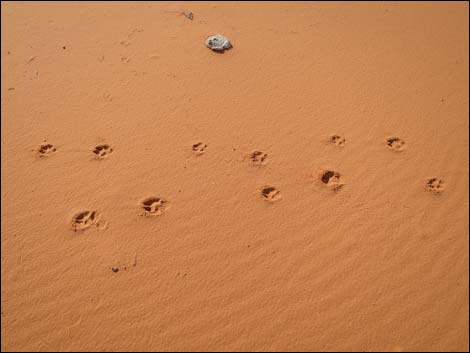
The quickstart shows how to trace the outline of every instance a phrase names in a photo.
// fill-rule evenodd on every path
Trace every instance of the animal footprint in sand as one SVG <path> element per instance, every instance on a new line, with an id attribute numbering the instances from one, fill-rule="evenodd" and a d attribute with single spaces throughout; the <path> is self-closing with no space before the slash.
<path id="1" fill-rule="evenodd" d="M 276 188 L 272 186 L 264 186 L 261 190 L 261 196 L 266 200 L 272 202 L 277 201 L 281 199 L 280 191 Z"/>
<path id="2" fill-rule="evenodd" d="M 96 211 L 82 211 L 73 216 L 72 223 L 72 229 L 75 231 L 83 231 L 91 227 L 92 226 L 98 226 L 98 216 Z"/>
<path id="3" fill-rule="evenodd" d="M 429 191 L 436 193 L 439 193 L 443 191 L 444 189 L 444 184 L 443 180 L 434 177 L 429 179 L 428 180 L 426 184 L 426 190 Z"/>
<path id="4" fill-rule="evenodd" d="M 36 151 L 37 155 L 42 158 L 43 157 L 48 157 L 54 153 L 55 151 L 56 153 L 56 147 L 55 147 L 51 144 L 48 143 L 40 145 Z"/>
<path id="5" fill-rule="evenodd" d="M 387 139 L 387 144 L 389 147 L 391 149 L 395 151 L 402 151 L 404 148 L 405 144 L 403 140 L 397 137 L 391 137 Z"/>
<path id="6" fill-rule="evenodd" d="M 337 172 L 329 170 L 325 170 L 321 175 L 321 182 L 331 189 L 336 190 L 340 189 L 344 184 L 341 180 L 341 175 Z"/>
<path id="7" fill-rule="evenodd" d="M 142 208 L 144 212 L 143 213 L 144 216 L 156 216 L 160 215 L 165 212 L 168 208 L 168 201 L 158 197 L 148 197 L 141 202 L 141 208 Z"/>
<path id="8" fill-rule="evenodd" d="M 336 145 L 337 146 L 343 147 L 345 145 L 346 141 L 346 139 L 338 135 L 332 135 L 330 138 L 330 142 Z"/>
<path id="9" fill-rule="evenodd" d="M 192 149 L 194 153 L 198 155 L 201 155 L 206 152 L 205 151 L 207 147 L 207 145 L 201 142 L 195 144 L 193 144 Z"/>
<path id="10" fill-rule="evenodd" d="M 266 153 L 259 151 L 253 151 L 250 155 L 250 160 L 252 161 L 253 165 L 262 166 L 266 164 L 268 155 Z"/>
<path id="11" fill-rule="evenodd" d="M 95 146 L 93 150 L 93 152 L 96 158 L 99 159 L 103 159 L 107 157 L 113 152 L 113 148 L 112 148 L 107 144 L 100 144 L 96 146 Z"/>

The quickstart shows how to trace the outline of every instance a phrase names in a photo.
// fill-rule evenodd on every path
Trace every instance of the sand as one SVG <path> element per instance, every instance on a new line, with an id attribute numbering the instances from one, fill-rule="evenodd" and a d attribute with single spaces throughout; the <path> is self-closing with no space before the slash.
<path id="1" fill-rule="evenodd" d="M 1 161 L 2 168 L 1 255 L 1 349 L 14 351 L 209 350 L 469 351 L 468 93 L 469 8 L 467 3 L 206 3 L 24 3 L 2 2 Z M 219 54 L 205 46 L 206 37 L 219 33 L 229 38 L 234 48 Z M 181 13 L 193 12 L 193 20 Z"/>

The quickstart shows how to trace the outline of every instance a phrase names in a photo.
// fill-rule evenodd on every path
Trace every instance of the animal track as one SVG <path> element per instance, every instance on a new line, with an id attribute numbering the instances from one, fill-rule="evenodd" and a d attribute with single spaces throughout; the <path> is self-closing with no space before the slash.
<path id="1" fill-rule="evenodd" d="M 387 139 L 387 145 L 392 149 L 396 151 L 400 151 L 404 149 L 405 144 L 404 141 L 397 137 L 391 137 Z"/>
<path id="2" fill-rule="evenodd" d="M 131 263 L 128 258 L 128 260 L 124 262 L 118 261 L 114 266 L 110 267 L 113 273 L 117 273 L 121 270 L 127 271 L 131 269 L 132 267 L 136 267 L 137 265 L 137 253 L 135 253 L 134 256 L 133 260 Z"/>
<path id="3" fill-rule="evenodd" d="M 250 154 L 250 158 L 254 165 L 256 165 L 261 166 L 266 164 L 267 162 L 267 156 L 269 156 L 265 153 L 260 151 L 254 151 Z"/>
<path id="4" fill-rule="evenodd" d="M 83 231 L 91 227 L 92 226 L 96 226 L 98 225 L 98 221 L 97 212 L 95 211 L 83 211 L 78 213 L 73 217 L 72 222 L 72 229 L 75 231 Z"/>
<path id="5" fill-rule="evenodd" d="M 426 184 L 426 190 L 429 191 L 436 193 L 439 193 L 443 191 L 444 189 L 444 184 L 443 180 L 433 177 L 435 178 L 429 178 Z"/>
<path id="6" fill-rule="evenodd" d="M 56 153 L 56 147 L 55 147 L 51 144 L 46 143 L 39 146 L 37 150 L 37 155 L 40 157 L 48 157 L 54 153 L 55 151 Z"/>
<path id="7" fill-rule="evenodd" d="M 168 201 L 158 197 L 148 197 L 141 202 L 141 207 L 144 211 L 144 215 L 147 216 L 156 216 L 160 215 L 165 212 L 168 208 Z"/>
<path id="8" fill-rule="evenodd" d="M 94 153 L 96 158 L 101 159 L 103 159 L 107 157 L 113 152 L 113 148 L 112 148 L 107 144 L 100 144 L 96 146 L 95 146 L 93 150 L 93 154 Z"/>
<path id="9" fill-rule="evenodd" d="M 207 145 L 201 142 L 194 144 L 192 147 L 193 152 L 197 154 L 198 155 L 200 155 L 204 153 L 206 148 L 207 148 Z"/>
<path id="10" fill-rule="evenodd" d="M 330 138 L 330 142 L 338 146 L 343 147 L 345 144 L 346 143 L 346 139 L 338 135 L 332 135 Z"/>
<path id="11" fill-rule="evenodd" d="M 341 180 L 341 175 L 337 172 L 329 170 L 327 170 L 322 173 L 321 178 L 321 182 L 331 189 L 336 190 L 340 189 L 344 184 Z"/>
<path id="12" fill-rule="evenodd" d="M 266 200 L 272 202 L 279 200 L 281 198 L 280 193 L 280 191 L 276 188 L 272 186 L 264 186 L 261 190 L 261 196 Z"/>

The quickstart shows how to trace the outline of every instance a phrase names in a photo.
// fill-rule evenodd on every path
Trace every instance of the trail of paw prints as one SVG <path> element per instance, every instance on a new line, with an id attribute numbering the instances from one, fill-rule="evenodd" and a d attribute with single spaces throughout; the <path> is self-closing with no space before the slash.
<path id="1" fill-rule="evenodd" d="M 86 230 L 92 227 L 96 227 L 100 230 L 107 228 L 107 222 L 103 221 L 100 216 L 95 210 L 91 211 L 90 210 L 86 210 L 76 213 L 72 218 L 71 226 L 73 231 L 77 232 L 81 232 Z"/>
<path id="2" fill-rule="evenodd" d="M 35 150 L 38 157 L 43 158 L 49 157 L 54 154 L 57 150 L 55 146 L 49 143 L 44 143 L 40 145 L 39 145 L 37 149 Z"/>
<path id="3" fill-rule="evenodd" d="M 267 154 L 261 151 L 256 150 L 252 152 L 249 157 L 253 165 L 258 166 L 263 166 L 267 164 L 267 160 L 268 156 Z"/>
<path id="4" fill-rule="evenodd" d="M 339 135 L 332 135 L 329 140 L 330 142 L 331 143 L 335 145 L 340 147 L 344 147 L 346 143 L 346 139 L 342 137 Z"/>
<path id="5" fill-rule="evenodd" d="M 122 270 L 125 271 L 126 271 L 137 266 L 137 253 L 135 253 L 132 262 L 128 260 L 124 262 L 124 263 L 120 261 L 116 262 L 114 266 L 110 267 L 113 273 L 117 273 Z"/>
<path id="6" fill-rule="evenodd" d="M 444 181 L 438 178 L 434 177 L 429 179 L 428 179 L 425 186 L 426 190 L 432 192 L 436 194 L 440 193 L 445 190 L 445 185 Z"/>
<path id="7" fill-rule="evenodd" d="M 344 186 L 344 184 L 342 181 L 341 174 L 335 171 L 330 170 L 326 170 L 321 173 L 320 181 L 329 188 L 333 190 L 338 190 Z"/>
<path id="8" fill-rule="evenodd" d="M 396 151 L 401 151 L 404 149 L 405 145 L 405 143 L 401 138 L 397 137 L 389 137 L 386 141 L 388 147 L 393 150 Z"/>
<path id="9" fill-rule="evenodd" d="M 144 31 L 141 29 L 133 29 L 124 39 L 120 41 L 120 44 L 125 47 L 127 47 L 131 44 L 131 40 L 132 40 L 136 33 L 140 33 Z"/>
<path id="10" fill-rule="evenodd" d="M 192 151 L 197 155 L 201 155 L 205 153 L 207 146 L 207 144 L 200 142 L 197 143 L 192 145 Z"/>
<path id="11" fill-rule="evenodd" d="M 146 216 L 158 216 L 162 214 L 167 211 L 169 207 L 168 202 L 168 201 L 163 199 L 159 197 L 148 197 L 141 201 L 140 206 L 143 211 L 143 215 Z"/>
<path id="12" fill-rule="evenodd" d="M 118 273 L 121 269 L 121 274 L 122 272 L 122 271 L 126 271 L 131 267 L 127 265 L 116 265 L 112 267 L 110 267 L 110 268 L 113 273 Z"/>
<path id="13" fill-rule="evenodd" d="M 281 199 L 280 191 L 275 187 L 267 185 L 267 186 L 262 187 L 260 192 L 261 194 L 262 198 L 269 202 L 273 202 L 277 201 Z"/>
<path id="14" fill-rule="evenodd" d="M 96 159 L 103 159 L 108 157 L 113 151 L 113 149 L 110 145 L 106 144 L 100 144 L 96 146 L 95 146 L 93 150 L 93 153 Z"/>

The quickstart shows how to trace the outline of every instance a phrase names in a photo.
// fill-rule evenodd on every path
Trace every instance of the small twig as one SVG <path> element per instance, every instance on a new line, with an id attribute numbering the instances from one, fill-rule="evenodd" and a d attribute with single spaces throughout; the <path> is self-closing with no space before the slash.
<path id="1" fill-rule="evenodd" d="M 192 21 L 194 17 L 192 12 L 183 12 L 182 14 L 187 18 Z"/>
<path id="2" fill-rule="evenodd" d="M 176 13 L 184 15 L 185 17 L 192 21 L 194 18 L 194 14 L 192 12 L 178 11 L 172 11 L 168 10 L 164 12 L 171 13 Z"/>

